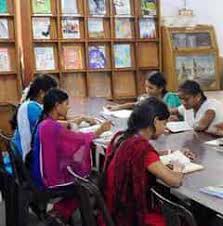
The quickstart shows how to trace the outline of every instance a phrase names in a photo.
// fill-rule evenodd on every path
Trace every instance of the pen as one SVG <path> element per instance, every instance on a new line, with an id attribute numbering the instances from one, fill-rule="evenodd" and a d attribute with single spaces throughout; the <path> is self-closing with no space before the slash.
<path id="1" fill-rule="evenodd" d="M 101 117 L 107 121 L 110 121 L 113 126 L 115 126 L 115 125 L 111 120 L 107 119 L 104 115 L 100 115 Z"/>

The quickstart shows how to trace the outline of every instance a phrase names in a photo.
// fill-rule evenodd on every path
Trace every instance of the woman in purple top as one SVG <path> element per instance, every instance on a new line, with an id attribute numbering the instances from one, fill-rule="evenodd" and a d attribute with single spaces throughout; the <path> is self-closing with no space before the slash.
<path id="1" fill-rule="evenodd" d="M 74 178 L 67 172 L 67 166 L 71 166 L 75 173 L 83 177 L 88 175 L 91 170 L 91 158 L 90 147 L 93 139 L 99 136 L 104 132 L 110 129 L 110 122 L 104 122 L 95 133 L 90 133 L 73 132 L 61 125 L 57 120 L 61 117 L 66 117 L 68 109 L 68 94 L 59 89 L 51 89 L 44 98 L 43 115 L 41 122 L 38 125 L 35 134 L 33 144 L 32 172 L 33 180 L 40 189 L 54 189 L 63 186 L 68 186 L 72 184 Z M 67 200 L 63 200 L 59 202 L 54 206 L 54 210 L 62 215 L 64 219 L 68 220 L 71 216 L 74 210 L 77 205 L 74 199 Z"/>

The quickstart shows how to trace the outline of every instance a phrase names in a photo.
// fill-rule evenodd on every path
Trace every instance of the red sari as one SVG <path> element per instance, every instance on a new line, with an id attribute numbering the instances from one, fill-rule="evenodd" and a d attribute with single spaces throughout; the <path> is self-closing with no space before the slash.
<path id="1" fill-rule="evenodd" d="M 106 173 L 104 187 L 104 195 L 108 209 L 117 226 L 166 226 L 163 216 L 158 212 L 150 208 L 150 196 L 146 195 L 153 184 L 155 179 L 152 175 L 148 173 L 147 168 L 150 165 L 159 160 L 158 154 L 145 138 L 139 135 L 132 136 L 126 140 L 113 152 L 113 145 L 117 142 L 117 138 L 121 136 L 121 133 L 116 134 L 108 148 L 106 154 Z"/>

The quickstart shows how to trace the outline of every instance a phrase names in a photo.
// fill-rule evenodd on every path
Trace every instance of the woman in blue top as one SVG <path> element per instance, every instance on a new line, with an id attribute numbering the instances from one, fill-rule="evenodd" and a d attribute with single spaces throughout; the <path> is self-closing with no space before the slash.
<path id="1" fill-rule="evenodd" d="M 111 110 L 118 110 L 132 108 L 140 101 L 150 96 L 156 97 L 162 100 L 166 103 L 169 108 L 175 108 L 181 105 L 181 102 L 179 98 L 175 93 L 169 92 L 167 91 L 166 86 L 167 84 L 163 74 L 160 72 L 155 72 L 157 71 L 149 73 L 145 82 L 145 89 L 146 93 L 143 95 L 138 97 L 138 101 L 137 102 L 121 104 L 122 105 L 110 105 L 106 107 Z"/>
<path id="2" fill-rule="evenodd" d="M 17 111 L 16 117 L 14 121 L 15 125 L 13 126 L 16 128 L 12 139 L 13 146 L 15 146 L 20 154 L 24 161 L 29 151 L 30 153 L 31 145 L 32 133 L 42 113 L 42 105 L 43 99 L 48 90 L 52 88 L 57 87 L 57 82 L 52 76 L 48 75 L 38 75 L 31 83 L 26 97 L 24 102 L 20 105 Z"/>

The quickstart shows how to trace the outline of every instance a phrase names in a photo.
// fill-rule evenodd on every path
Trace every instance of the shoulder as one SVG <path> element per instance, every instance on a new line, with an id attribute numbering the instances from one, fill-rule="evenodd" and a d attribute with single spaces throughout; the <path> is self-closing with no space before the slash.
<path id="1" fill-rule="evenodd" d="M 42 111 L 43 108 L 42 107 L 40 104 L 34 101 L 29 101 L 27 107 L 28 105 L 28 108 L 29 110 Z"/>

